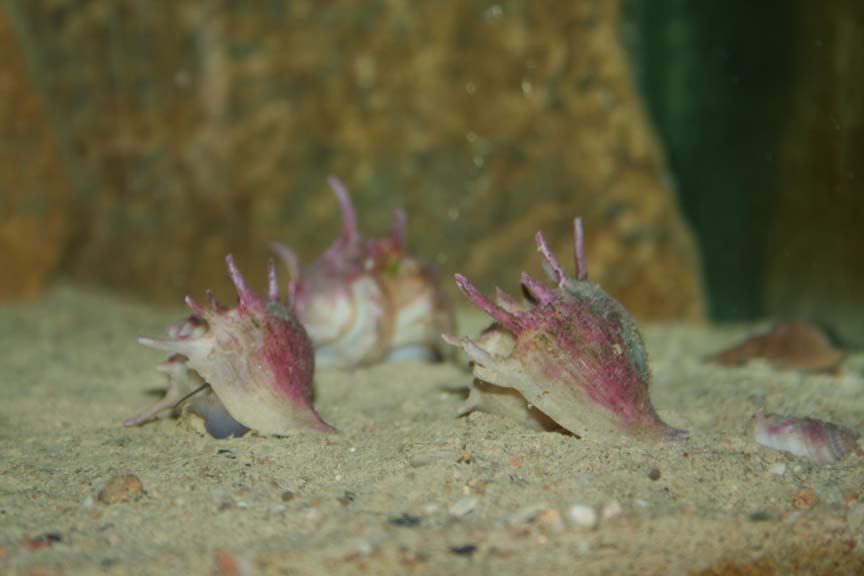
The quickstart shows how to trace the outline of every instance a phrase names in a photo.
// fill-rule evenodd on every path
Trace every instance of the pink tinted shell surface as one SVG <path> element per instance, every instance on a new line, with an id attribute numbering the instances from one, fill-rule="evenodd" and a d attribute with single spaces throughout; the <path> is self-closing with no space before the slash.
<path id="1" fill-rule="evenodd" d="M 526 273 L 522 273 L 521 286 L 528 299 L 523 305 L 499 289 L 497 305 L 486 297 L 462 275 L 456 275 L 456 282 L 471 303 L 484 311 L 513 338 L 512 348 L 504 355 L 483 347 L 481 342 L 444 335 L 445 341 L 463 349 L 472 360 L 475 378 L 494 387 L 515 389 L 524 397 L 526 407 L 537 410 L 563 428 L 580 437 L 623 433 L 628 436 L 661 439 L 686 439 L 689 433 L 665 424 L 656 413 L 649 396 L 650 373 L 644 344 L 634 321 L 625 308 L 588 279 L 583 254 L 583 237 L 581 220 L 575 219 L 574 226 L 577 277 L 569 278 L 548 247 L 540 231 L 535 238 L 538 248 L 544 258 L 547 272 L 557 285 L 551 289 Z M 481 396 L 475 385 L 471 396 Z"/>
<path id="2" fill-rule="evenodd" d="M 440 354 L 438 335 L 452 326 L 452 316 L 436 271 L 408 255 L 405 250 L 406 220 L 404 212 L 397 211 L 390 233 L 381 238 L 364 238 L 359 231 L 356 215 L 347 191 L 339 180 L 331 177 L 329 183 L 340 205 L 342 216 L 342 229 L 339 237 L 314 263 L 301 269 L 297 255 L 284 245 L 273 243 L 272 248 L 290 271 L 292 278 L 289 290 L 294 312 L 306 328 L 315 347 L 317 364 L 321 368 L 350 368 L 396 358 L 431 359 Z"/>
<path id="3" fill-rule="evenodd" d="M 856 450 L 859 437 L 858 433 L 844 426 L 812 418 L 799 418 L 762 412 L 758 412 L 754 417 L 754 438 L 757 443 L 763 446 L 805 457 L 815 464 L 832 464 L 844 458 L 850 453 Z"/>
<path id="4" fill-rule="evenodd" d="M 210 306 L 206 308 L 187 295 L 186 302 L 194 314 L 194 322 L 178 323 L 180 329 L 170 329 L 168 339 L 140 338 L 141 344 L 177 355 L 184 369 L 193 370 L 210 388 L 218 401 L 217 405 L 208 407 L 207 412 L 225 417 L 218 404 L 240 425 L 266 435 L 284 435 L 300 430 L 335 431 L 313 409 L 314 354 L 308 337 L 303 327 L 279 298 L 275 269 L 271 261 L 269 271 L 269 287 L 267 297 L 260 297 L 251 290 L 229 255 L 226 259 L 230 275 L 238 291 L 239 302 L 234 308 L 221 306 L 209 292 Z M 152 410 L 128 421 L 134 425 L 153 416 Z M 185 373 L 173 371 L 175 380 L 186 377 Z M 188 325 L 195 329 L 183 329 Z"/>

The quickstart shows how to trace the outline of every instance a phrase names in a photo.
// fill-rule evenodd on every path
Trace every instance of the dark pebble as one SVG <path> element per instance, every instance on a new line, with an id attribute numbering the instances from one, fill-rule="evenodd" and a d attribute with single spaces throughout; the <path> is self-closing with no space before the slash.
<path id="1" fill-rule="evenodd" d="M 414 527 L 419 526 L 422 520 L 421 517 L 406 513 L 404 513 L 397 517 L 393 517 L 388 520 L 391 525 L 402 527 Z"/>
<path id="2" fill-rule="evenodd" d="M 222 455 L 227 458 L 233 460 L 237 458 L 235 454 L 231 450 L 227 449 L 219 449 L 217 452 L 218 455 Z"/>
<path id="3" fill-rule="evenodd" d="M 468 544 L 460 546 L 453 546 L 449 548 L 450 552 L 456 555 L 469 557 L 473 555 L 477 550 L 477 546 L 472 544 Z"/>
<path id="4" fill-rule="evenodd" d="M 656 481 L 660 479 L 661 477 L 661 473 L 659 469 L 657 468 L 652 468 L 649 472 L 648 476 L 652 481 Z"/>
<path id="5" fill-rule="evenodd" d="M 283 502 L 288 502 L 292 501 L 295 497 L 295 493 L 289 490 L 284 492 L 283 491 L 281 498 Z"/>
<path id="6" fill-rule="evenodd" d="M 27 540 L 27 544 L 31 550 L 37 550 L 52 546 L 56 543 L 62 542 L 63 538 L 62 533 L 58 532 L 48 532 Z"/>
<path id="7" fill-rule="evenodd" d="M 758 511 L 753 513 L 749 517 L 750 521 L 757 522 L 763 522 L 772 520 L 772 517 L 770 513 L 763 511 Z"/>

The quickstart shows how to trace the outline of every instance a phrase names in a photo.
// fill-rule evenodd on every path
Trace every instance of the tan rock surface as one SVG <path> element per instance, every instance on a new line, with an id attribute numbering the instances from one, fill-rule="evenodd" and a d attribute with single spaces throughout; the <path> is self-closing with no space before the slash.
<path id="1" fill-rule="evenodd" d="M 539 270 L 531 236 L 542 227 L 553 244 L 565 249 L 573 216 L 585 216 L 593 277 L 642 317 L 701 317 L 702 296 L 695 248 L 666 179 L 664 159 L 638 100 L 618 37 L 618 0 L 598 0 L 495 3 L 458 1 L 370 4 L 301 2 L 210 6 L 202 2 L 119 5 L 97 0 L 83 7 L 53 3 L 26 4 L 21 10 L 35 45 L 59 59 L 48 88 L 57 111 L 67 122 L 79 164 L 99 193 L 87 210 L 84 236 L 66 264 L 72 275 L 175 303 L 183 292 L 201 293 L 206 286 L 227 287 L 221 265 L 224 252 L 233 251 L 252 277 L 263 277 L 267 242 L 277 239 L 296 247 L 307 261 L 337 234 L 336 203 L 324 187 L 326 174 L 339 175 L 353 191 L 365 230 L 382 233 L 397 206 L 408 210 L 410 243 L 420 256 L 475 278 L 482 287 L 515 287 L 521 269 Z M 59 29 L 38 26 L 47 21 L 59 23 Z"/>
<path id="2" fill-rule="evenodd" d="M 27 68 L 26 56 L 19 45 L 5 12 L 0 9 L 0 300 L 33 297 L 42 291 L 55 271 L 65 250 L 70 218 L 70 192 L 62 166 L 56 137 Z"/>

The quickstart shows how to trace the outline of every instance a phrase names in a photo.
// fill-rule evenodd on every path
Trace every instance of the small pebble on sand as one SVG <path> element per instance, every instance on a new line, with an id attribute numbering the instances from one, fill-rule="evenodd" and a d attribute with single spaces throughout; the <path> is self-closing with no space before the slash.
<path id="1" fill-rule="evenodd" d="M 422 520 L 421 517 L 407 513 L 404 513 L 399 516 L 389 518 L 388 522 L 392 525 L 400 527 L 415 527 L 420 525 Z"/>
<path id="2" fill-rule="evenodd" d="M 599 516 L 594 507 L 578 504 L 576 504 L 570 507 L 568 515 L 572 523 L 576 526 L 586 528 L 595 528 L 599 522 Z"/>
<path id="3" fill-rule="evenodd" d="M 471 556 L 477 551 L 477 546 L 472 544 L 464 544 L 466 545 L 454 546 L 450 547 L 450 552 L 456 555 L 463 556 Z"/>
<path id="4" fill-rule="evenodd" d="M 612 500 L 607 502 L 602 506 L 601 513 L 602 520 L 605 521 L 612 519 L 618 516 L 623 512 L 623 508 L 621 504 L 616 500 Z"/>
<path id="5" fill-rule="evenodd" d="M 801 510 L 809 508 L 813 505 L 815 498 L 814 490 L 808 489 L 804 489 L 795 494 L 792 500 L 792 506 L 796 509 Z"/>
<path id="6" fill-rule="evenodd" d="M 118 475 L 111 478 L 98 494 L 98 500 L 104 504 L 111 504 L 129 502 L 139 499 L 144 493 L 143 485 L 139 478 L 131 473 L 126 475 Z"/>
<path id="7" fill-rule="evenodd" d="M 27 541 L 28 547 L 32 550 L 37 550 L 52 546 L 56 543 L 59 543 L 63 541 L 63 535 L 59 532 L 49 532 L 30 539 Z"/>
<path id="8" fill-rule="evenodd" d="M 511 525 L 518 525 L 532 522 L 539 516 L 549 509 L 548 505 L 544 503 L 540 503 L 524 507 L 511 515 L 507 520 Z"/>
<path id="9" fill-rule="evenodd" d="M 478 506 L 478 499 L 475 497 L 465 497 L 454 503 L 448 510 L 449 514 L 456 517 L 462 517 L 472 512 Z"/>

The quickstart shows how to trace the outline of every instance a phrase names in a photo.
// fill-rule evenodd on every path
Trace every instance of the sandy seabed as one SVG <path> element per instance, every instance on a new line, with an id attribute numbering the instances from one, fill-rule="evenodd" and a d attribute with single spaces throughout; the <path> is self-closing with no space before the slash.
<path id="1" fill-rule="evenodd" d="M 0 574 L 496 574 L 863 574 L 864 562 L 864 460 L 857 454 L 829 467 L 758 446 L 751 439 L 750 418 L 757 409 L 821 418 L 864 430 L 864 360 L 852 355 L 837 376 L 778 371 L 761 362 L 734 369 L 705 365 L 700 358 L 738 340 L 753 327 L 716 328 L 691 325 L 648 325 L 644 329 L 653 369 L 652 400 L 665 421 L 692 432 L 686 442 L 645 444 L 622 438 L 580 439 L 554 432 L 536 433 L 502 417 L 479 413 L 456 419 L 470 375 L 458 364 L 388 364 L 347 372 L 320 371 L 316 377 L 318 411 L 342 433 L 215 440 L 203 434 L 194 418 L 166 419 L 137 428 L 125 429 L 120 422 L 152 402 L 163 380 L 154 368 L 162 356 L 135 343 L 138 335 L 158 335 L 183 312 L 152 308 L 109 294 L 62 286 L 40 302 L 0 309 Z M 97 494 L 117 474 L 135 474 L 145 489 L 137 500 L 103 505 Z M 476 334 L 484 319 L 467 311 L 460 315 L 461 334 Z"/>

